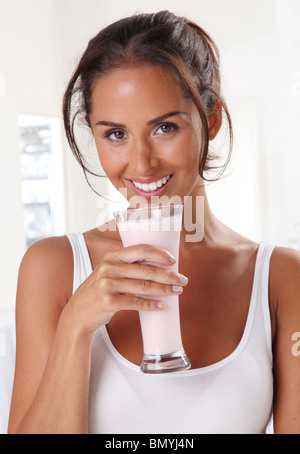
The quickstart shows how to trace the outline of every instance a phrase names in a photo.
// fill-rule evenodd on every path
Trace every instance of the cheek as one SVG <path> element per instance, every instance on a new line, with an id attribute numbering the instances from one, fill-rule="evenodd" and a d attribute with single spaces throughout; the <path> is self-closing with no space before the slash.
<path id="1" fill-rule="evenodd" d="M 177 167 L 186 168 L 195 168 L 198 172 L 198 167 L 201 151 L 201 141 L 196 134 L 191 133 L 185 136 L 177 145 L 176 149 L 176 153 L 173 152 L 174 163 L 175 163 Z"/>
<path id="2" fill-rule="evenodd" d="M 96 138 L 95 143 L 100 163 L 106 175 L 109 179 L 113 179 L 117 177 L 124 165 L 121 158 L 120 154 L 115 152 L 115 151 L 110 149 L 109 147 L 103 146 L 103 141 Z"/>
<path id="3" fill-rule="evenodd" d="M 98 155 L 102 169 L 111 182 L 113 182 L 113 180 L 117 178 L 121 171 L 122 167 L 120 160 L 115 157 L 112 153 L 107 153 L 98 149 Z"/>
<path id="4" fill-rule="evenodd" d="M 101 155 L 99 156 L 102 167 L 105 173 L 110 180 L 117 178 L 120 174 L 121 173 L 124 166 L 123 166 L 121 161 L 112 156 L 106 156 Z"/>

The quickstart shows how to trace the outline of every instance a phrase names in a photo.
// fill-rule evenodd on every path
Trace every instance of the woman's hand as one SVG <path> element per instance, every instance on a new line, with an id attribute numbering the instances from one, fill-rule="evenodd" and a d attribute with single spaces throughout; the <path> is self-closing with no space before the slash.
<path id="1" fill-rule="evenodd" d="M 165 295 L 180 294 L 183 286 L 188 282 L 186 278 L 170 268 L 174 266 L 175 260 L 168 251 L 150 245 L 143 244 L 107 252 L 100 263 L 89 277 L 77 290 L 69 301 L 64 310 L 66 314 L 81 330 L 93 332 L 99 327 L 108 323 L 116 312 L 123 310 L 140 310 L 149 311 L 162 310 L 166 307 L 162 300 Z M 161 301 L 150 298 L 156 295 L 160 295 Z M 143 263 L 141 262 L 149 262 L 157 264 L 157 266 Z"/>

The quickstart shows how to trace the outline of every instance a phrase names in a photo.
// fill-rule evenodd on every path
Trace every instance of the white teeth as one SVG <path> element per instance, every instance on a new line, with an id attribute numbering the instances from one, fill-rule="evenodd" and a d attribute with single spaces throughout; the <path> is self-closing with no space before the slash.
<path id="1" fill-rule="evenodd" d="M 155 182 L 153 182 L 149 184 L 143 184 L 136 182 L 132 181 L 135 186 L 140 189 L 146 192 L 151 192 L 156 190 L 164 185 L 170 179 L 170 175 L 167 176 L 162 179 Z"/>

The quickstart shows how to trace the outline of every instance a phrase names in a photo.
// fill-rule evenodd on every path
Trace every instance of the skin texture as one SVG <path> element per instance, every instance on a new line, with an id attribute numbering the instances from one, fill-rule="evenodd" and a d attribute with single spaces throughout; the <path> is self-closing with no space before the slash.
<path id="1" fill-rule="evenodd" d="M 179 272 L 188 278 L 188 283 L 181 282 L 180 276 L 172 272 L 168 266 L 172 264 L 168 253 L 162 249 L 141 245 L 129 248 L 123 248 L 113 220 L 100 230 L 96 228 L 84 234 L 94 271 L 72 296 L 73 257 L 67 237 L 46 239 L 33 245 L 26 254 L 20 268 L 17 297 L 17 351 L 16 372 L 9 427 L 9 433 L 88 433 L 88 402 L 91 343 L 94 331 L 105 323 L 113 345 L 126 358 L 135 364 L 140 364 L 143 350 L 138 318 L 138 310 L 161 310 L 156 301 L 137 298 L 135 294 L 162 295 L 173 294 L 172 284 L 181 286 L 180 304 L 183 344 L 194 368 L 207 366 L 223 359 L 234 351 L 243 335 L 249 307 L 258 245 L 233 231 L 219 221 L 211 212 L 204 185 L 197 172 L 201 149 L 201 122 L 195 106 L 183 94 L 175 78 L 171 73 L 158 67 L 146 66 L 116 70 L 98 81 L 93 90 L 91 114 L 89 118 L 101 163 L 109 179 L 118 190 L 127 188 L 128 199 L 136 195 L 127 179 L 174 175 L 164 195 L 168 196 L 191 197 L 194 218 L 196 214 L 196 196 L 204 196 L 204 238 L 197 242 L 187 242 L 183 230 L 180 245 Z M 298 397 L 300 370 L 300 359 L 292 354 L 292 334 L 300 330 L 300 256 L 297 251 L 276 247 L 271 259 L 269 292 L 274 358 L 275 395 L 274 400 L 275 433 L 300 433 L 300 405 Z M 222 121 L 220 110 L 217 105 L 210 117 L 210 140 L 214 139 L 220 128 Z M 166 265 L 166 269 L 140 264 L 143 259 Z M 159 122 L 153 120 L 170 113 L 179 112 Z"/>

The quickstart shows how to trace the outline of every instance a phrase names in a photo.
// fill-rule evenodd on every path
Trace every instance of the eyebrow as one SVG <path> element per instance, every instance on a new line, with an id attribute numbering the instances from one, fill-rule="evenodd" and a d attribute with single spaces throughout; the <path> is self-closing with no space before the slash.
<path id="1" fill-rule="evenodd" d="M 173 111 L 175 112 L 170 112 L 161 116 L 155 118 L 147 122 L 148 125 L 152 125 L 163 121 L 171 117 L 178 115 L 187 115 L 186 112 L 180 111 Z M 101 125 L 111 127 L 121 128 L 125 128 L 127 126 L 126 125 L 109 121 L 100 121 L 95 124 L 95 126 Z"/>

